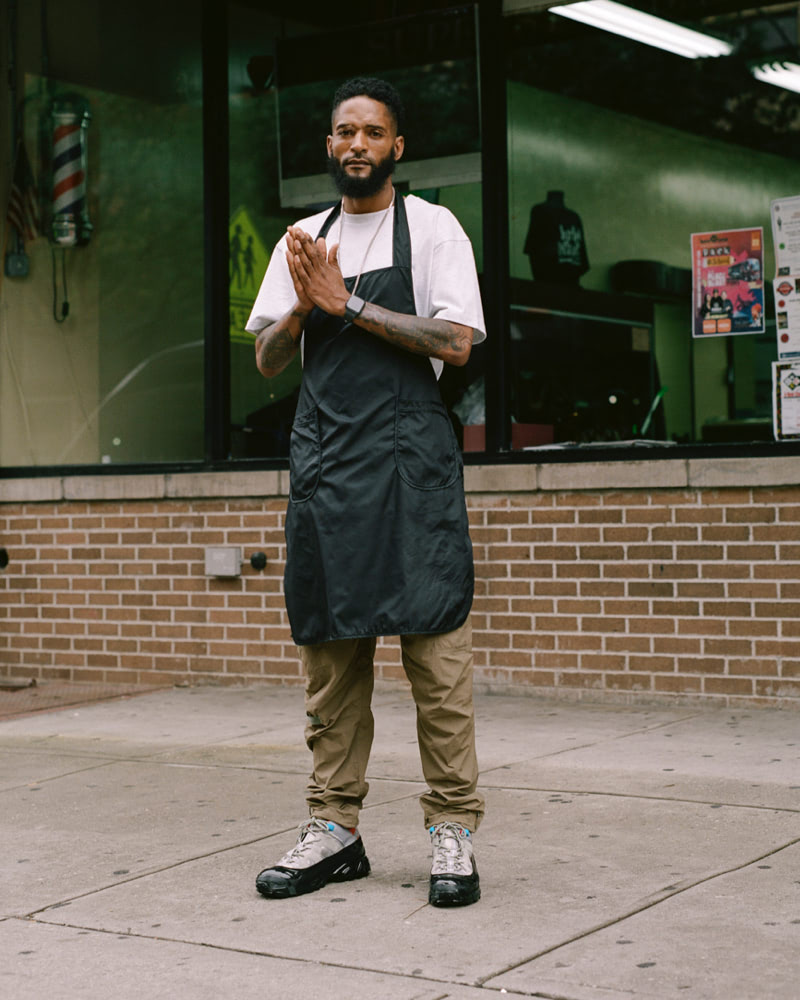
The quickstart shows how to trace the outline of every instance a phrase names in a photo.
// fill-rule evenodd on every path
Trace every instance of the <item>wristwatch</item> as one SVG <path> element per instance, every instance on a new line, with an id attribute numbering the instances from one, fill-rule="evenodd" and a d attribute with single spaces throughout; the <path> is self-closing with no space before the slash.
<path id="1" fill-rule="evenodd" d="M 356 295 L 351 295 L 345 305 L 345 318 L 350 321 L 352 321 L 358 317 L 365 307 L 366 303 L 363 299 Z"/>

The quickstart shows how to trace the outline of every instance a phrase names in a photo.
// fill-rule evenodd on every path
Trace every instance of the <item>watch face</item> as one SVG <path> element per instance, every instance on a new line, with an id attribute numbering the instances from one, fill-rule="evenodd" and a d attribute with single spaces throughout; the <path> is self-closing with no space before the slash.
<path id="1" fill-rule="evenodd" d="M 364 307 L 365 303 L 359 296 L 351 295 L 346 304 L 345 309 L 346 316 L 349 318 L 356 318 L 360 313 Z"/>

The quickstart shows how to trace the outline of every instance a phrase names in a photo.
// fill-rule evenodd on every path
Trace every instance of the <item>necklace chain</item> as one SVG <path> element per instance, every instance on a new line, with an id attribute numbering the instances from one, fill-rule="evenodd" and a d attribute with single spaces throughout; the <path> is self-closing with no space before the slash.
<path id="1" fill-rule="evenodd" d="M 361 277 L 370 252 L 382 227 L 394 204 L 395 192 L 393 192 L 392 201 L 383 214 L 383 216 L 377 226 L 369 242 L 363 257 L 351 295 L 355 295 Z M 341 249 L 343 241 L 345 211 L 342 205 L 340 220 L 339 245 L 339 256 L 341 260 Z"/>

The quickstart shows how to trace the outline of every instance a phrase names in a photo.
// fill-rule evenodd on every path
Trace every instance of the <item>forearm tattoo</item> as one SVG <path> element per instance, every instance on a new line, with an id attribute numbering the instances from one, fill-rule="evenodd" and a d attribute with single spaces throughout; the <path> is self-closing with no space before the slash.
<path id="1" fill-rule="evenodd" d="M 445 320 L 434 319 L 392 312 L 372 303 L 368 303 L 357 320 L 359 326 L 388 341 L 411 352 L 449 360 L 468 354 L 472 343 L 472 332 L 471 328 Z"/>
<path id="2" fill-rule="evenodd" d="M 301 309 L 294 309 L 269 327 L 265 328 L 257 337 L 257 356 L 258 366 L 261 371 L 277 373 L 287 366 L 297 351 L 304 324 L 308 316 L 307 312 Z"/>

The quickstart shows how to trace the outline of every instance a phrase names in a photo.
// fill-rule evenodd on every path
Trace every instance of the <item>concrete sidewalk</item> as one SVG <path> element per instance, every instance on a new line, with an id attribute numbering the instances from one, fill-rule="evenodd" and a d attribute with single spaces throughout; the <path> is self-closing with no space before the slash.
<path id="1" fill-rule="evenodd" d="M 301 819 L 308 756 L 302 741 L 303 707 L 299 688 L 177 688 L 0 722 L 3 870 L 0 906 L 0 993 L 11 1000 L 257 998 L 351 1000 L 476 1000 L 501 994 L 573 1000 L 619 1000 L 632 997 L 748 1000 L 795 1000 L 800 994 L 800 713 L 774 710 L 597 706 L 521 697 L 479 696 L 479 750 L 488 810 L 475 842 L 484 898 L 477 905 L 453 911 L 427 905 L 428 843 L 416 798 L 423 788 L 416 747 L 413 704 L 406 691 L 382 689 L 375 696 L 377 732 L 370 772 L 371 790 L 360 826 L 374 871 L 371 877 L 282 902 L 262 899 L 254 890 L 254 874 L 289 848 Z"/>

